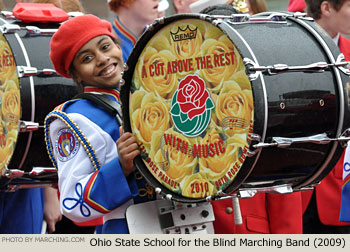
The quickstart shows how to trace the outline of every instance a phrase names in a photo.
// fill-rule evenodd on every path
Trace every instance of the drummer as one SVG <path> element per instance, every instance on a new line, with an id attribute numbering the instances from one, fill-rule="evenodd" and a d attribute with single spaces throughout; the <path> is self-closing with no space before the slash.
<path id="1" fill-rule="evenodd" d="M 46 117 L 45 124 L 47 146 L 53 162 L 58 170 L 61 212 L 67 217 L 77 222 L 83 222 L 103 216 L 104 222 L 102 233 L 128 233 L 125 217 L 125 210 L 129 205 L 153 199 L 152 190 L 143 199 L 137 195 L 144 185 L 144 181 L 135 179 L 133 159 L 139 154 L 136 138 L 130 132 L 123 132 L 123 128 L 116 121 L 114 115 L 108 113 L 104 108 L 84 99 L 75 99 L 62 104 Z M 119 103 L 119 83 L 123 66 L 122 52 L 114 34 L 110 23 L 93 15 L 84 15 L 67 20 L 52 37 L 50 47 L 50 57 L 56 71 L 66 78 L 71 78 L 84 88 L 84 92 L 99 92 L 113 101 Z M 89 29 L 81 29 L 81 27 L 89 27 Z"/>

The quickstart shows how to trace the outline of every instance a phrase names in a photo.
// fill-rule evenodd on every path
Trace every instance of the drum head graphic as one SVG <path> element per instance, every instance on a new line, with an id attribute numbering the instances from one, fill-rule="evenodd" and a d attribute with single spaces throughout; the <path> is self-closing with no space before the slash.
<path id="1" fill-rule="evenodd" d="M 192 18 L 187 18 L 174 22 L 170 22 L 154 33 L 140 51 L 136 64 L 133 70 L 130 84 L 126 82 L 125 86 L 130 85 L 128 118 L 129 117 L 131 130 L 136 137 L 140 147 L 144 167 L 156 180 L 159 184 L 174 194 L 187 199 L 201 199 L 215 195 L 229 186 L 244 163 L 249 146 L 253 125 L 254 108 L 252 88 L 240 53 L 226 34 L 210 22 Z"/>
<path id="2" fill-rule="evenodd" d="M 13 154 L 14 153 L 15 145 L 19 131 L 19 121 L 21 114 L 21 104 L 19 83 L 16 70 L 16 66 L 13 54 L 7 41 L 4 36 L 0 34 L 0 83 L 0 172 L 8 165 Z"/>

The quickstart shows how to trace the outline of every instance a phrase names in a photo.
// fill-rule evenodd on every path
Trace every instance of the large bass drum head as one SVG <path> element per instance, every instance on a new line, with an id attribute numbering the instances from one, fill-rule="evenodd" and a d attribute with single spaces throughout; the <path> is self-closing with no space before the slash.
<path id="1" fill-rule="evenodd" d="M 19 83 L 14 56 L 10 47 L 5 37 L 0 33 L 0 105 L 0 173 L 8 165 L 14 152 L 16 142 L 19 131 L 19 122 L 21 115 L 21 103 Z"/>
<path id="2" fill-rule="evenodd" d="M 241 55 L 231 40 L 225 33 L 210 22 L 204 21 L 193 15 L 167 17 L 162 24 L 157 24 L 143 35 L 136 45 L 127 62 L 128 69 L 124 74 L 125 83 L 121 92 L 125 129 L 132 132 L 136 136 L 141 152 L 141 157 L 136 160 L 137 167 L 143 175 L 153 186 L 161 189 L 164 194 L 171 195 L 172 199 L 187 202 L 195 202 L 204 200 L 209 196 L 215 196 L 229 187 L 244 163 L 249 146 L 254 119 L 253 92 Z"/>

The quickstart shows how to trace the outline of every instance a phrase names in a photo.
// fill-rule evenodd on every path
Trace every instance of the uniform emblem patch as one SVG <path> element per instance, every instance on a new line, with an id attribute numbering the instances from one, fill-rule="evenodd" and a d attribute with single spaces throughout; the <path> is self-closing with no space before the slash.
<path id="1" fill-rule="evenodd" d="M 80 144 L 77 138 L 70 129 L 61 129 L 58 133 L 58 135 L 56 141 L 56 151 L 58 154 L 58 159 L 63 162 L 67 161 L 75 156 L 79 150 Z"/>

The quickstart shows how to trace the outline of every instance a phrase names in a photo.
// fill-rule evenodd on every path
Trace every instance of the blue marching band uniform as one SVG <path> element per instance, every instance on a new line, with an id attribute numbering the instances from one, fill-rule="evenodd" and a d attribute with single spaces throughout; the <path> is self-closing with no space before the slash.
<path id="1" fill-rule="evenodd" d="M 90 101 L 83 99 L 75 99 L 64 103 L 57 107 L 45 118 L 45 136 L 50 157 L 56 168 L 58 167 L 61 212 L 66 216 L 77 222 L 89 221 L 103 216 L 104 224 L 102 228 L 102 233 L 128 233 L 125 215 L 126 208 L 132 204 L 155 199 L 153 192 L 144 194 L 146 183 L 142 177 L 138 175 L 136 171 L 125 177 L 119 161 L 116 142 L 119 137 L 119 126 L 115 117 L 100 106 L 96 106 Z M 84 92 L 99 92 L 119 103 L 119 90 L 103 90 L 92 87 L 85 87 Z"/>

